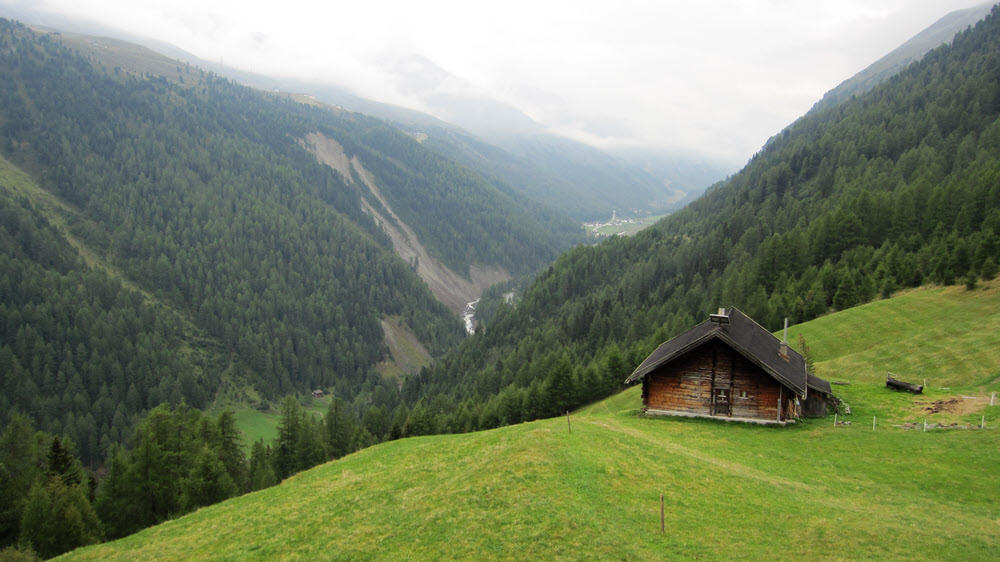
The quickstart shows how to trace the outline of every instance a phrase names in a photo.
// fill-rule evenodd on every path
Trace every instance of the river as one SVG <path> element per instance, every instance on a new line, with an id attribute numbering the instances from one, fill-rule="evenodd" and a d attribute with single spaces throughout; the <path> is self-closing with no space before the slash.
<path id="1" fill-rule="evenodd" d="M 475 319 L 475 309 L 480 299 L 475 299 L 477 300 L 467 303 L 467 304 L 463 312 L 463 318 L 466 330 L 469 335 L 473 335 L 477 326 L 477 323 Z"/>

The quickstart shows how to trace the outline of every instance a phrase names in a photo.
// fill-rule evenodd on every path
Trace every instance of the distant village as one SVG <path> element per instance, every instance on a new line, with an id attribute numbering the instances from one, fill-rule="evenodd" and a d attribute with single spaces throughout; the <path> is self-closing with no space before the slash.
<path id="1" fill-rule="evenodd" d="M 621 218 L 617 217 L 616 210 L 613 210 L 611 220 L 606 222 L 598 221 L 584 223 L 584 227 L 587 232 L 596 238 L 608 237 L 612 235 L 631 235 L 648 225 L 649 218 Z M 641 212 L 637 209 L 633 209 L 633 213 Z"/>

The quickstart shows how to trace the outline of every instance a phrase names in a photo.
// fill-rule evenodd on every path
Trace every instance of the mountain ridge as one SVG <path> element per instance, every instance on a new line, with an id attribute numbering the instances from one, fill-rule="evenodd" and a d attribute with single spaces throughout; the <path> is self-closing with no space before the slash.
<path id="1" fill-rule="evenodd" d="M 458 158 L 484 175 L 492 175 L 521 194 L 582 222 L 607 216 L 614 208 L 621 214 L 631 214 L 634 208 L 642 214 L 671 212 L 731 171 L 729 166 L 705 157 L 698 158 L 700 165 L 682 170 L 673 161 L 684 162 L 688 157 L 681 153 L 659 155 L 660 151 L 649 151 L 644 158 L 663 159 L 655 176 L 629 160 L 580 142 L 549 133 L 517 109 L 484 95 L 473 96 L 432 88 L 426 101 L 454 120 L 451 124 L 425 113 L 366 99 L 339 86 L 268 77 L 228 67 L 218 62 L 202 60 L 176 47 L 100 26 L 86 26 L 23 9 L 13 15 L 44 22 L 50 30 L 62 28 L 75 30 L 65 35 L 83 49 L 94 47 L 87 42 L 101 42 L 100 37 L 86 37 L 94 33 L 118 38 L 113 41 L 143 45 L 152 52 L 165 53 L 168 59 L 147 70 L 173 79 L 177 74 L 174 67 L 191 64 L 263 90 L 286 92 L 300 101 L 314 100 L 381 118 L 414 133 L 426 132 L 447 137 L 440 146 L 444 157 Z M 494 155 L 484 160 L 480 149 L 466 152 L 471 147 L 468 141 L 456 141 L 458 137 L 471 135 L 466 130 L 506 152 L 504 156 Z M 429 60 L 411 56 L 440 81 L 458 80 Z M 390 66 L 409 68 L 412 64 L 389 61 Z M 672 192 L 679 189 L 685 194 L 678 197 Z M 72 37 L 78 31 L 86 36 Z"/>
<path id="2" fill-rule="evenodd" d="M 978 6 L 950 12 L 931 25 L 855 75 L 824 94 L 823 98 L 815 103 L 811 111 L 818 111 L 835 106 L 854 96 L 865 93 L 881 82 L 895 75 L 912 62 L 918 61 L 929 51 L 943 44 L 949 44 L 956 34 L 982 20 L 991 10 L 994 3 L 988 2 Z"/>

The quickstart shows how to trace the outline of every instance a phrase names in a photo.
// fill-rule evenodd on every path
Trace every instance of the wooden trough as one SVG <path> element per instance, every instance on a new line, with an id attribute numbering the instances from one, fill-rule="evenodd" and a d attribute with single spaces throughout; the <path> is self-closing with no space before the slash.
<path id="1" fill-rule="evenodd" d="M 903 390 L 918 394 L 922 393 L 923 386 L 902 381 L 899 380 L 894 377 L 893 373 L 887 371 L 886 387 L 895 389 L 896 390 Z"/>

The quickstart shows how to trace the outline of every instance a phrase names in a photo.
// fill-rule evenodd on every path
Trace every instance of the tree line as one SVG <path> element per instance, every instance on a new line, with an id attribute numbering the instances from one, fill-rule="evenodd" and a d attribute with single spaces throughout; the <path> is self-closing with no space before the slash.
<path id="1" fill-rule="evenodd" d="M 14 413 L 0 434 L 0 552 L 7 548 L 48 558 L 80 546 L 112 540 L 225 499 L 272 486 L 291 475 L 377 442 L 342 399 L 335 397 L 322 417 L 305 411 L 295 397 L 289 396 L 281 402 L 278 437 L 274 443 L 253 442 L 248 455 L 233 412 L 226 410 L 213 417 L 182 403 L 174 408 L 164 403 L 149 411 L 123 445 L 112 444 L 100 479 L 80 462 L 73 438 L 35 430 L 29 419 Z"/>

